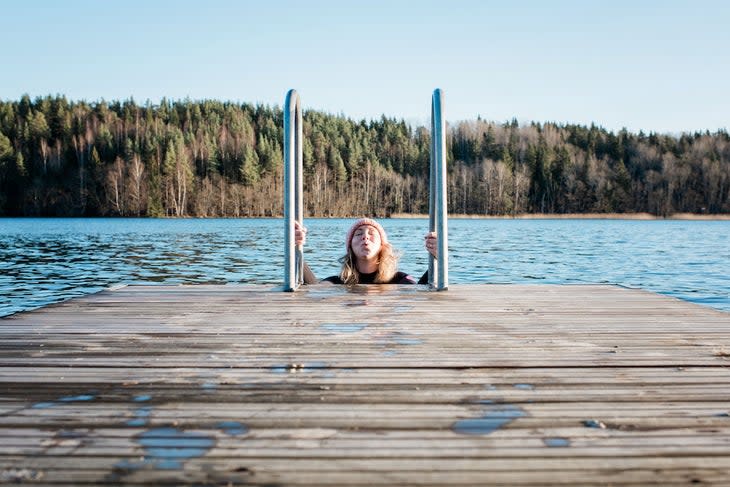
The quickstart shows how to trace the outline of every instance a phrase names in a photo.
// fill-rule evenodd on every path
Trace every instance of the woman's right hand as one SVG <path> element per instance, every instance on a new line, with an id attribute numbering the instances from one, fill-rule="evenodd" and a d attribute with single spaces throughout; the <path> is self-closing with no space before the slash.
<path id="1" fill-rule="evenodd" d="M 295 226 L 295 238 L 294 238 L 296 246 L 303 246 L 306 242 L 307 229 L 301 224 L 295 220 L 294 224 Z"/>
<path id="2" fill-rule="evenodd" d="M 438 259 L 438 241 L 436 232 L 429 232 L 424 236 L 425 242 L 425 248 L 434 258 Z"/>

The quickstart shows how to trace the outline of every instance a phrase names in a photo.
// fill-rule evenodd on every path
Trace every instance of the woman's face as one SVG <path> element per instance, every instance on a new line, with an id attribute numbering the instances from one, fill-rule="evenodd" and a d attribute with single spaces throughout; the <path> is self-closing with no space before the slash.
<path id="1" fill-rule="evenodd" d="M 368 225 L 362 225 L 356 229 L 350 243 L 353 252 L 358 259 L 369 260 L 377 258 L 380 252 L 381 246 L 381 239 L 379 231 L 375 227 Z"/>

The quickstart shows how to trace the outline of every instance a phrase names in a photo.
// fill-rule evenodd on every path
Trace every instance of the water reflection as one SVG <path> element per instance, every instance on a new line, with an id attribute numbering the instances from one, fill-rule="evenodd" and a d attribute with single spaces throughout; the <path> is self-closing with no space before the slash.
<path id="1" fill-rule="evenodd" d="M 113 285 L 155 283 L 178 284 L 207 284 L 240 283 L 280 284 L 283 258 L 283 222 L 275 219 L 188 219 L 184 220 L 134 219 L 0 219 L 0 316 L 95 292 Z M 730 312 L 730 280 L 726 269 L 730 268 L 730 222 L 565 220 L 450 220 L 450 283 L 615 283 L 670 295 Z M 306 220 L 309 231 L 306 259 L 319 277 L 337 274 L 349 219 Z M 391 241 L 403 254 L 400 269 L 419 277 L 426 269 L 429 261 L 421 243 L 428 221 L 420 219 L 382 220 Z"/>

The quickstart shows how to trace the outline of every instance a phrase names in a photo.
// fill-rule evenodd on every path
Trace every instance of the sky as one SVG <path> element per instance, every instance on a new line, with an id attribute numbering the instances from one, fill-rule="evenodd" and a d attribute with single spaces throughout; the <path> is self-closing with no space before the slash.
<path id="1" fill-rule="evenodd" d="M 157 103 L 162 99 L 211 99 L 281 106 L 289 88 L 299 91 L 303 107 L 357 119 L 401 118 L 414 125 L 429 125 L 432 90 L 444 90 L 444 117 L 450 122 L 477 119 L 502 122 L 515 118 L 520 122 L 594 123 L 607 129 L 667 133 L 726 130 L 730 127 L 730 2 L 719 0 L 504 1 L 482 0 L 297 1 L 151 0 L 100 1 L 96 0 L 6 0 L 0 10 L 0 67 L 0 100 L 61 94 L 72 100 L 126 100 Z"/>

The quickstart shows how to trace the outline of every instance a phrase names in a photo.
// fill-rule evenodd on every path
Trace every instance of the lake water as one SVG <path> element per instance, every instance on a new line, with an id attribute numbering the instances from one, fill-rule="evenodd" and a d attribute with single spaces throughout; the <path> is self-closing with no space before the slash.
<path id="1" fill-rule="evenodd" d="M 281 284 L 283 277 L 283 220 L 276 219 L 0 219 L 0 317 L 121 284 L 236 283 Z M 657 292 L 730 312 L 730 221 L 541 220 L 449 220 L 449 283 L 610 283 Z M 338 273 L 338 259 L 344 252 L 344 237 L 352 219 L 309 219 L 304 222 L 310 231 L 304 256 L 319 278 Z M 428 220 L 420 219 L 387 219 L 381 221 L 394 245 L 403 252 L 400 268 L 418 278 L 427 268 L 427 255 L 422 246 Z"/>

